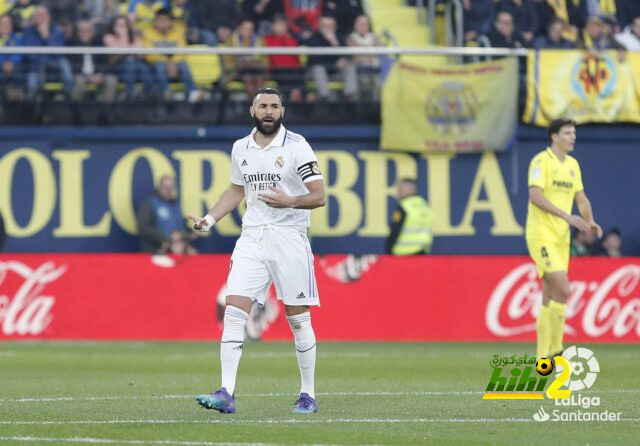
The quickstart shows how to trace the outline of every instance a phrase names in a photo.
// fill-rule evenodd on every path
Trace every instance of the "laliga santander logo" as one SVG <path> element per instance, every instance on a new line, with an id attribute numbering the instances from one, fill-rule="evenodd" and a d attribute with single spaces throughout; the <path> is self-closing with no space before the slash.
<path id="1" fill-rule="evenodd" d="M 43 332 L 48 326 L 52 319 L 50 311 L 55 302 L 54 296 L 40 295 L 46 285 L 58 279 L 67 270 L 66 265 L 62 265 L 56 268 L 53 262 L 45 262 L 36 269 L 32 269 L 28 266 L 17 261 L 0 262 L 0 302 L 0 332 L 4 335 L 37 335 Z M 13 296 L 7 295 L 6 291 L 9 273 L 14 273 L 23 279 Z"/>
<path id="2" fill-rule="evenodd" d="M 561 355 L 569 360 L 573 368 L 572 376 L 566 381 L 565 385 L 572 391 L 578 391 L 583 389 L 592 387 L 600 370 L 599 363 L 596 358 L 593 351 L 583 347 L 572 346 L 565 350 Z M 559 375 L 562 371 L 560 366 L 557 371 Z"/>
<path id="3" fill-rule="evenodd" d="M 640 265 L 627 264 L 612 272 L 600 282 L 579 280 L 571 281 L 571 292 L 567 304 L 565 332 L 571 335 L 577 335 L 577 329 L 568 323 L 582 311 L 581 320 L 582 330 L 588 337 L 599 337 L 610 331 L 614 337 L 622 337 L 635 330 L 636 335 L 640 336 Z M 535 323 L 541 300 L 541 292 L 535 264 L 527 263 L 514 268 L 497 285 L 491 295 L 486 308 L 484 323 L 493 335 L 506 337 L 535 331 Z"/>

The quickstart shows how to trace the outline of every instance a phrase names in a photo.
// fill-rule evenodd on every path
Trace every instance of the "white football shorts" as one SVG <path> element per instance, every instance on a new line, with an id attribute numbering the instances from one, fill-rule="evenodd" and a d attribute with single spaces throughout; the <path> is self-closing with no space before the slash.
<path id="1" fill-rule="evenodd" d="M 301 305 L 320 306 L 314 269 L 314 258 L 306 233 L 292 227 L 269 225 L 255 227 L 244 227 L 240 237 L 237 241 L 231 259 L 231 265 L 227 282 L 226 296 L 234 295 L 249 297 L 263 307 L 267 292 L 272 282 L 275 284 L 277 299 L 282 300 L 284 304 L 294 306 Z"/>

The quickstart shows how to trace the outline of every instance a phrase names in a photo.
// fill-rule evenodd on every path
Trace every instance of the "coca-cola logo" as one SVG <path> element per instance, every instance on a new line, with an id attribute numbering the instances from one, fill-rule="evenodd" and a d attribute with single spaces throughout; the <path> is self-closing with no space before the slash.
<path id="1" fill-rule="evenodd" d="M 0 262 L 0 330 L 4 336 L 17 335 L 39 335 L 48 327 L 52 319 L 51 310 L 55 303 L 55 297 L 43 294 L 44 289 L 46 285 L 58 279 L 66 270 L 66 265 L 55 266 L 53 262 L 46 262 L 34 269 L 18 261 Z M 16 281 L 10 276 L 16 273 L 18 286 L 12 286 Z M 12 296 L 9 288 L 15 289 Z"/>
<path id="2" fill-rule="evenodd" d="M 573 336 L 580 331 L 590 337 L 599 337 L 610 331 L 614 337 L 622 337 L 634 331 L 640 337 L 640 265 L 628 264 L 613 271 L 601 281 L 575 280 L 571 282 L 571 293 L 567 303 L 565 332 Z M 505 337 L 535 331 L 535 323 L 541 302 L 541 292 L 535 265 L 530 262 L 519 266 L 508 273 L 497 285 L 491 295 L 486 308 L 485 321 L 487 327 L 493 335 Z"/>

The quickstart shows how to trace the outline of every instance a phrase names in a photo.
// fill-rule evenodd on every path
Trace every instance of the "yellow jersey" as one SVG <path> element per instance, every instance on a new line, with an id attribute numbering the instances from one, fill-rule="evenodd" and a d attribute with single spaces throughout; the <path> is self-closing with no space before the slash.
<path id="1" fill-rule="evenodd" d="M 145 47 L 156 48 L 177 48 L 187 47 L 186 31 L 183 25 L 178 22 L 174 22 L 172 26 L 166 34 L 162 34 L 153 27 L 149 27 L 143 30 L 142 35 L 143 42 Z M 177 63 L 185 61 L 185 55 L 175 55 L 171 56 L 159 54 L 151 54 L 144 57 L 149 63 L 162 62 L 166 62 L 170 60 Z"/>
<path id="2" fill-rule="evenodd" d="M 560 161 L 549 147 L 535 156 L 530 163 L 528 175 L 528 187 L 536 186 L 542 189 L 544 196 L 553 204 L 567 214 L 571 214 L 576 193 L 583 190 L 581 170 L 576 159 L 567 155 L 564 161 Z M 570 243 L 570 231 L 569 224 L 563 219 L 543 210 L 529 200 L 525 234 L 527 240 L 537 240 L 555 243 Z"/>

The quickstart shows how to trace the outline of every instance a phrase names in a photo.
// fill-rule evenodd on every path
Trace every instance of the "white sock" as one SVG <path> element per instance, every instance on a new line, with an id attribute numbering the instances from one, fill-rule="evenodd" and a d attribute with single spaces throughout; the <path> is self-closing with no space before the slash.
<path id="1" fill-rule="evenodd" d="M 310 315 L 310 311 L 292 316 L 286 316 L 294 336 L 296 353 L 301 376 L 301 388 L 300 393 L 306 393 L 313 398 L 315 398 L 314 383 L 314 377 L 316 357 L 316 338 L 311 324 Z"/>
<path id="2" fill-rule="evenodd" d="M 224 319 L 224 326 L 221 340 L 220 349 L 222 384 L 226 389 L 229 394 L 233 395 L 235 390 L 237 372 L 240 359 L 242 355 L 245 332 L 245 326 L 249 315 L 241 309 L 233 306 L 228 305 L 225 310 Z"/>

